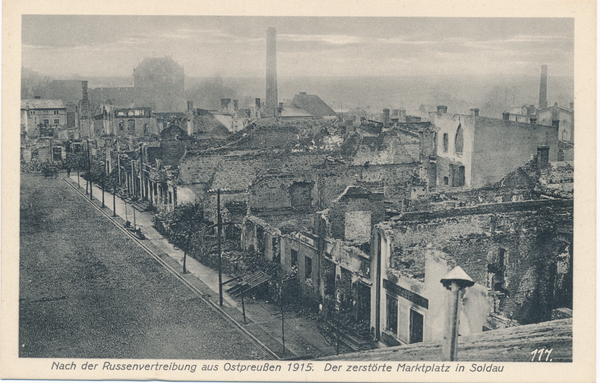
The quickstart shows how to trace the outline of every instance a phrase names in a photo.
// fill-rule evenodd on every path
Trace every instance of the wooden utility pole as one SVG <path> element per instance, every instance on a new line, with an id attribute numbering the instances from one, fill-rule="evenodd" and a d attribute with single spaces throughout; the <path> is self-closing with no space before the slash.
<path id="1" fill-rule="evenodd" d="M 286 352 L 285 343 L 285 335 L 284 314 L 284 306 L 283 295 L 284 297 L 283 291 L 284 281 L 282 280 L 280 288 L 280 306 L 281 310 L 282 326 L 282 338 L 283 354 L 285 357 L 285 350 Z"/>
<path id="2" fill-rule="evenodd" d="M 89 139 L 86 139 L 87 145 L 88 168 L 89 187 L 90 191 L 90 201 L 94 200 L 93 199 L 93 195 L 92 188 L 93 187 L 91 175 L 91 167 L 90 150 L 90 146 Z"/>
<path id="3" fill-rule="evenodd" d="M 116 185 L 113 184 L 113 217 L 115 217 L 117 216 L 116 209 Z"/>
<path id="4" fill-rule="evenodd" d="M 220 195 L 221 189 L 217 189 L 217 208 L 218 230 L 218 256 L 219 262 L 218 260 L 219 292 L 219 305 L 223 307 L 223 300 L 222 277 L 222 258 L 221 243 L 222 225 L 221 218 L 220 199 Z"/>

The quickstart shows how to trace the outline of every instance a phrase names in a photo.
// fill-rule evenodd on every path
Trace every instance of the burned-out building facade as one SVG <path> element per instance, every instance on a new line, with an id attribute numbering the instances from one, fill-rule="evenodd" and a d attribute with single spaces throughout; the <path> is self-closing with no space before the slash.
<path id="1" fill-rule="evenodd" d="M 540 152 L 551 161 L 557 161 L 558 150 L 557 127 L 484 117 L 474 112 L 470 115 L 452 114 L 447 112 L 447 107 L 439 106 L 437 112 L 432 113 L 432 122 L 437 129 L 437 156 L 435 164 L 438 188 L 455 188 L 459 187 L 478 188 L 498 181 L 518 167 L 524 164 Z"/>

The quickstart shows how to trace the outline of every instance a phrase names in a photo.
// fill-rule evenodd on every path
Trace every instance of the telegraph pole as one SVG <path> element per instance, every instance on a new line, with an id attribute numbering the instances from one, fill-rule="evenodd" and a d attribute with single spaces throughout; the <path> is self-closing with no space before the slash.
<path id="1" fill-rule="evenodd" d="M 90 191 L 90 201 L 94 200 L 93 199 L 92 187 L 91 168 L 90 150 L 90 146 L 89 139 L 86 139 L 87 145 L 88 168 L 89 187 Z"/>
<path id="2" fill-rule="evenodd" d="M 220 199 L 220 195 L 221 189 L 217 189 L 217 205 L 218 227 L 218 255 L 219 263 L 218 261 L 219 283 L 219 305 L 223 307 L 223 300 L 222 277 L 222 258 L 221 243 L 222 225 L 221 218 Z"/>
<path id="3" fill-rule="evenodd" d="M 113 184 L 113 217 L 115 217 L 117 216 L 116 211 L 116 186 L 117 185 Z"/>

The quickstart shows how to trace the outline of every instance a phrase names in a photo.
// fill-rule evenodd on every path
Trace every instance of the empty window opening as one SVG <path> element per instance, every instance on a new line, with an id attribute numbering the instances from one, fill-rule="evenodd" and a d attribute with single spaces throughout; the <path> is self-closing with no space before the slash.
<path id="1" fill-rule="evenodd" d="M 493 291 L 494 301 L 494 312 L 498 313 L 503 311 L 506 301 L 509 296 L 509 292 L 506 288 L 507 281 L 506 280 L 506 266 L 508 259 L 508 254 L 506 250 L 507 249 L 499 248 L 497 252 L 493 252 L 488 255 L 488 287 Z"/>
<path id="2" fill-rule="evenodd" d="M 443 135 L 443 152 L 446 153 L 448 152 L 448 135 L 449 134 L 445 133 Z"/>
<path id="3" fill-rule="evenodd" d="M 309 257 L 305 257 L 305 280 L 309 280 L 312 279 L 312 259 Z"/>
<path id="4" fill-rule="evenodd" d="M 462 155 L 463 151 L 464 143 L 463 130 L 460 124 L 459 123 L 455 137 L 455 153 L 458 155 Z"/>
<path id="5" fill-rule="evenodd" d="M 395 296 L 386 295 L 387 304 L 386 307 L 387 311 L 386 330 L 387 330 L 397 335 L 398 321 L 398 302 Z"/>

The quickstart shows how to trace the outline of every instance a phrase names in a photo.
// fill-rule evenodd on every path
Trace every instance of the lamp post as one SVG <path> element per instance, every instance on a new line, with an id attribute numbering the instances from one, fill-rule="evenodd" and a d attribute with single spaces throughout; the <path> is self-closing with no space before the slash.
<path id="1" fill-rule="evenodd" d="M 464 271 L 460 266 L 456 266 L 440 280 L 444 287 L 452 292 L 448 297 L 448 312 L 446 318 L 443 348 L 443 360 L 451 361 L 455 361 L 457 357 L 457 347 L 459 323 L 459 304 L 466 288 L 474 285 L 474 281 Z"/>

